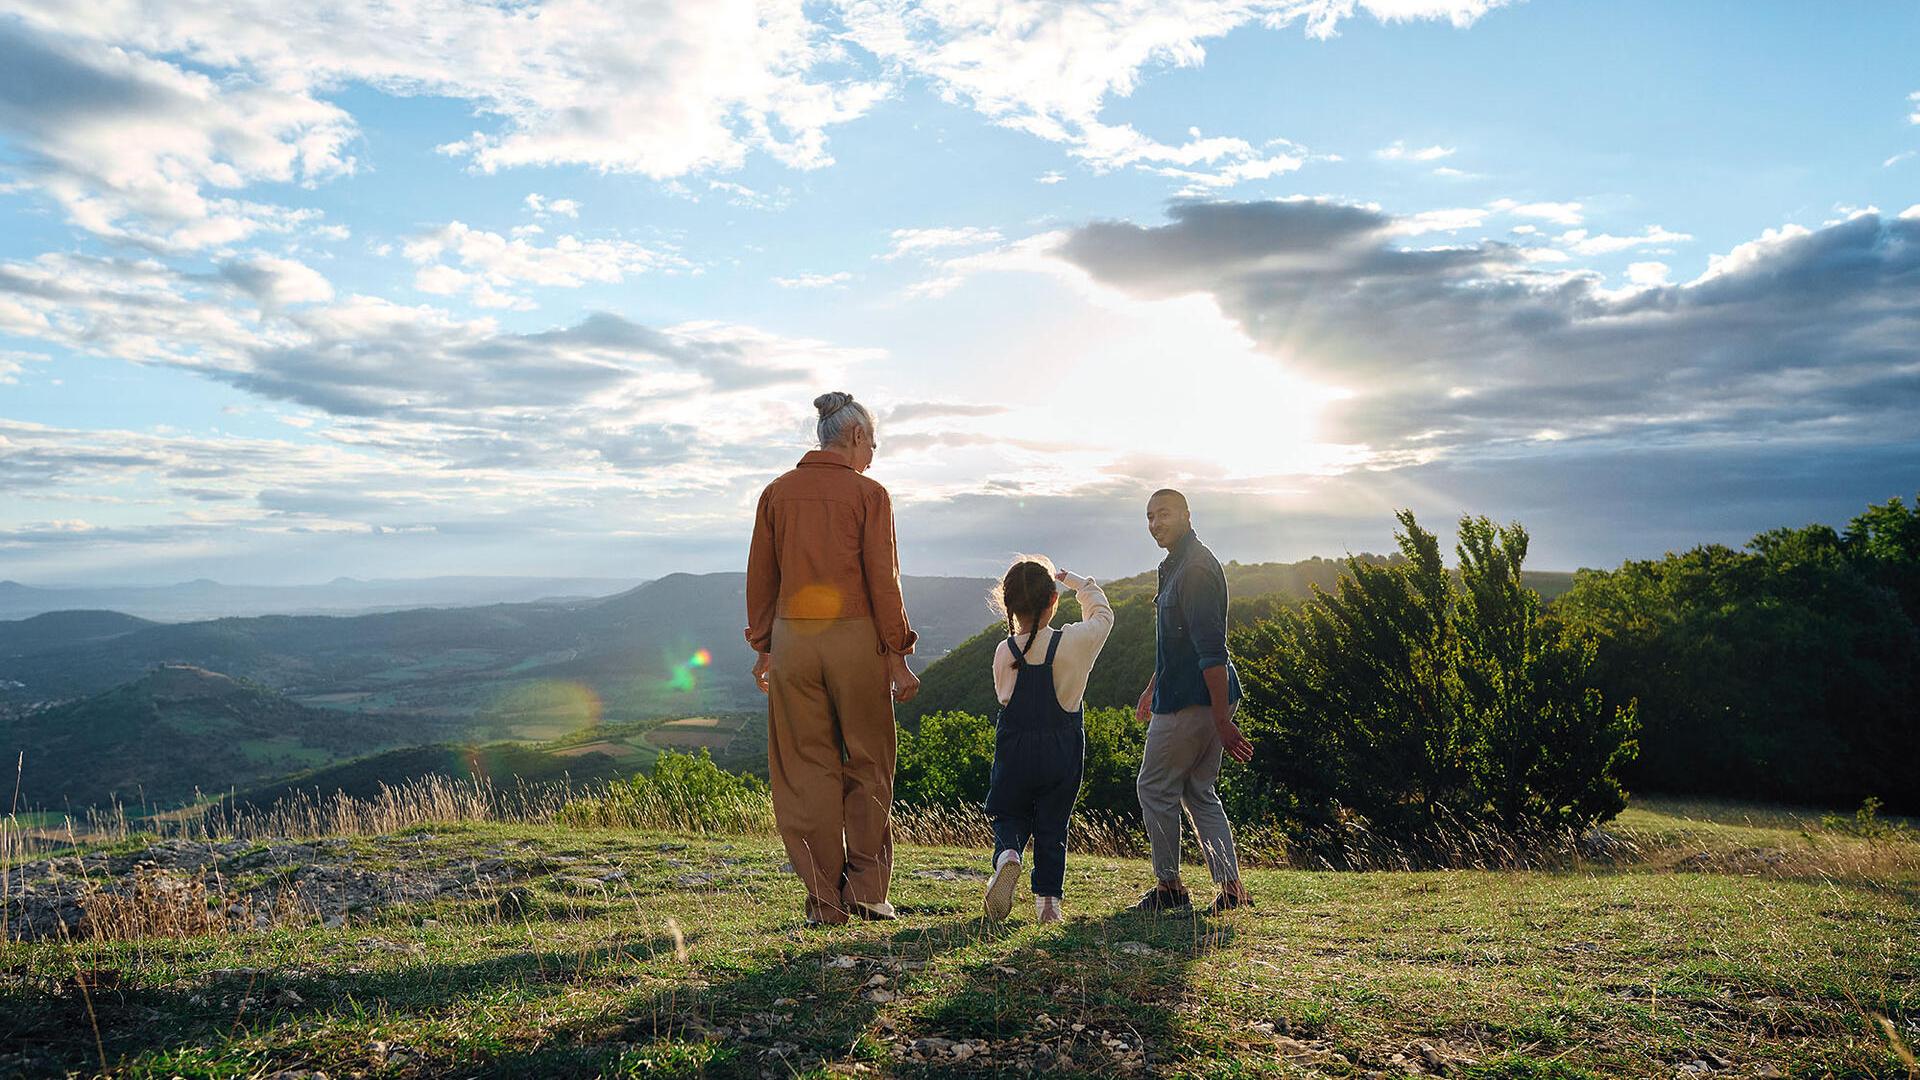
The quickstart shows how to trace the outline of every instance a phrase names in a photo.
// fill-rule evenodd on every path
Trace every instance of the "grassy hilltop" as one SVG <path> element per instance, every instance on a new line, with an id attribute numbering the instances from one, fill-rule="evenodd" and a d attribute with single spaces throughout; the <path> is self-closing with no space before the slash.
<path id="1" fill-rule="evenodd" d="M 160 883 L 213 881 L 239 915 L 134 941 L 53 939 L 0 945 L 0 1074 L 171 1076 L 645 1075 L 649 1076 L 1028 1075 L 1229 1077 L 1439 1075 L 1486 1078 L 1654 1076 L 1902 1076 L 1898 1048 L 1920 1036 L 1920 844 L 1896 835 L 1863 839 L 1793 815 L 1718 806 L 1657 804 L 1630 810 L 1610 828 L 1621 861 L 1542 870 L 1359 874 L 1264 868 L 1247 873 L 1261 907 L 1225 918 L 1139 916 L 1120 910 L 1149 879 L 1144 862 L 1094 853 L 1070 859 L 1068 923 L 1042 929 L 1023 905 L 1004 928 L 977 920 L 983 852 L 971 847 L 901 845 L 895 879 L 902 922 L 808 931 L 800 926 L 798 887 L 771 837 L 564 829 L 544 824 L 444 822 L 372 836 L 205 844 L 129 841 L 67 867 L 103 882 L 148 859 L 147 916 L 187 910 Z M 106 928 L 137 926 L 139 903 L 94 903 Z M 43 865 L 12 860 L 16 928 L 22 881 L 49 890 Z"/>

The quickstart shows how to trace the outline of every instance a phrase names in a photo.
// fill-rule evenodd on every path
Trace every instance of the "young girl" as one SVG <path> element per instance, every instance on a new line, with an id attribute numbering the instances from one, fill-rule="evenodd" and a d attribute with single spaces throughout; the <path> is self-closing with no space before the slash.
<path id="1" fill-rule="evenodd" d="M 1082 700 L 1093 663 L 1112 629 L 1114 614 L 1102 590 L 1090 579 L 1055 569 L 1044 557 L 1020 557 L 1007 572 L 990 602 L 1006 619 L 1009 635 L 996 651 L 992 671 L 1001 708 L 996 724 L 995 754 L 986 809 L 993 822 L 996 852 L 984 904 L 987 917 L 998 921 L 1010 913 L 1023 850 L 1030 838 L 1035 846 L 1030 883 L 1040 923 L 1060 922 L 1068 823 L 1081 781 L 1084 759 Z M 1049 625 L 1057 609 L 1056 580 L 1075 591 L 1085 620 L 1054 631 Z"/>

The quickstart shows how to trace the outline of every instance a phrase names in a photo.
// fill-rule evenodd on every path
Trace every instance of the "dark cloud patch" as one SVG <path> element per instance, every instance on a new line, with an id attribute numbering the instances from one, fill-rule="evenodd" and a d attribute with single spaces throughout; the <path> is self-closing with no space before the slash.
<path id="1" fill-rule="evenodd" d="M 551 409 L 578 406 L 590 397 L 608 395 L 653 401 L 705 392 L 742 390 L 801 380 L 805 372 L 775 365 L 755 353 L 750 342 L 683 338 L 604 313 L 591 315 L 575 326 L 527 334 L 480 335 L 469 325 L 420 318 L 414 310 L 394 307 L 376 313 L 375 317 L 344 328 L 329 313 L 302 323 L 312 334 L 303 344 L 256 350 L 248 368 L 218 373 L 219 378 L 250 392 L 351 417 L 432 417 L 486 409 Z M 675 368 L 700 375 L 702 387 L 668 386 L 656 377 Z"/>
<path id="2" fill-rule="evenodd" d="M 7 59 L 0 67 L 0 125 L 16 130 L 38 131 L 105 114 L 129 119 L 163 116 L 189 104 L 178 91 L 127 66 L 118 68 L 90 62 L 77 51 L 28 32 L 17 20 L 0 18 L 0 55 Z"/>
<path id="3" fill-rule="evenodd" d="M 1781 232 L 1735 250 L 1697 283 L 1611 291 L 1597 274 L 1534 271 L 1517 248 L 1493 242 L 1428 251 L 1397 247 L 1396 220 L 1379 212 L 1314 201 L 1177 205 L 1167 226 L 1096 223 L 1071 234 L 1058 253 L 1097 279 L 1147 298 L 1206 292 L 1262 347 L 1288 365 L 1357 393 L 1330 411 L 1327 437 L 1391 452 L 1481 452 L 1531 440 L 1608 439 L 1630 443 L 1746 437 L 1888 439 L 1905 431 L 1920 397 L 1920 220 L 1867 214 L 1817 230 Z"/>

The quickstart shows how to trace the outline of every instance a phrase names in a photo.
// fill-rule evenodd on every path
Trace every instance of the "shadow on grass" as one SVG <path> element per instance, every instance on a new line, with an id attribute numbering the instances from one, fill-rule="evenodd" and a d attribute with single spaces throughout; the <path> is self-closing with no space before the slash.
<path id="1" fill-rule="evenodd" d="M 562 987 L 610 979 L 602 970 L 607 961 L 674 954 L 675 942 L 665 935 L 628 940 L 590 950 L 519 950 L 466 964 L 422 963 L 374 972 L 307 972 L 299 968 L 223 970 L 187 989 L 127 986 L 114 966 L 96 966 L 77 948 L 74 967 L 48 983 L 17 979 L 11 964 L 0 966 L 0 1076 L 45 1069 L 59 1074 L 100 1068 L 102 1051 L 113 1072 L 124 1063 L 214 1058 L 248 1035 L 312 1023 L 372 1016 L 419 1017 L 490 991 L 508 987 L 533 997 L 544 987 Z"/>
<path id="2" fill-rule="evenodd" d="M 964 1071 L 1003 1074 L 1155 1075 L 1197 1051 L 1195 1032 L 1184 1022 L 1190 1011 L 1187 997 L 1196 963 L 1234 940 L 1234 918 L 1209 918 L 1193 913 L 1158 915 L 1121 911 L 1089 917 L 1075 917 L 1057 927 L 1036 927 L 1013 951 L 967 964 L 958 986 L 910 1010 L 899 1070 L 908 1075 Z"/>

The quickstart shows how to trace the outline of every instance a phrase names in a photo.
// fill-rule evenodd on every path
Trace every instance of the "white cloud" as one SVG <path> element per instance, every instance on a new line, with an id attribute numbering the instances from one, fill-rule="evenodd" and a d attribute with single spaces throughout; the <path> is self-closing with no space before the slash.
<path id="1" fill-rule="evenodd" d="M 1910 123 L 1916 124 L 1920 124 L 1920 90 L 1909 95 L 1909 101 L 1913 103 L 1914 107 L 1913 111 L 1908 118 Z"/>
<path id="2" fill-rule="evenodd" d="M 259 253 L 224 264 L 221 268 L 222 275 L 256 298 L 263 305 L 274 307 L 290 304 L 314 303 L 332 300 L 335 294 L 331 283 L 316 270 L 297 261 Z"/>
<path id="3" fill-rule="evenodd" d="M 996 123 L 1063 145 L 1098 170 L 1132 167 L 1191 170 L 1196 162 L 1231 163 L 1265 157 L 1242 139 L 1193 137 L 1178 146 L 1161 142 L 1127 125 L 1104 123 L 1099 116 L 1110 99 L 1130 95 L 1149 67 L 1196 67 L 1206 58 L 1203 42 L 1255 22 L 1276 30 L 1298 22 L 1314 37 L 1327 37 L 1358 8 L 1384 21 L 1445 18 L 1464 26 L 1502 2 L 1498 0 L 1186 0 L 1171 4 L 1132 0 L 1042 4 L 1029 0 L 942 0 L 922 4 L 905 0 L 858 0 L 841 9 L 850 40 L 882 59 L 928 81 L 948 101 L 969 106 Z M 1232 182 L 1228 173 L 1213 170 L 1221 185 Z"/>
<path id="4" fill-rule="evenodd" d="M 1489 208 L 1497 212 L 1547 221 L 1554 224 L 1566 226 L 1577 226 L 1583 222 L 1582 204 L 1578 202 L 1541 202 L 1521 203 L 1512 199 L 1501 199 L 1489 204 Z"/>
<path id="5" fill-rule="evenodd" d="M 1883 168 L 1890 167 L 1915 157 L 1920 151 L 1915 151 L 1909 150 L 1892 155 L 1883 161 Z"/>
<path id="6" fill-rule="evenodd" d="M 790 277 L 776 277 L 771 279 L 782 288 L 792 288 L 813 289 L 837 286 L 851 280 L 853 275 L 849 272 L 842 271 L 830 274 L 804 273 Z"/>
<path id="7" fill-rule="evenodd" d="M 1436 232 L 1454 232 L 1482 227 L 1487 216 L 1487 211 L 1479 208 L 1444 208 L 1420 212 L 1398 218 L 1388 231 L 1395 235 L 1418 235 Z"/>
<path id="8" fill-rule="evenodd" d="M 1639 236 L 1621 236 L 1606 234 L 1592 234 L 1586 229 L 1570 230 L 1561 234 L 1557 239 L 1576 254 L 1585 255 L 1612 254 L 1637 248 L 1687 242 L 1693 239 L 1691 235 L 1668 230 L 1661 226 L 1648 226 Z"/>
<path id="9" fill-rule="evenodd" d="M 581 239 L 570 234 L 555 237 L 551 244 L 540 245 L 529 235 L 504 236 L 456 221 L 405 244 L 405 257 L 421 266 L 415 277 L 416 289 L 445 296 L 472 287 L 475 301 L 485 306 L 527 307 L 527 301 L 504 292 L 512 286 L 525 285 L 553 288 L 575 288 L 590 282 L 617 283 L 634 274 L 689 269 L 691 265 L 671 249 L 655 248 L 625 240 Z M 439 262 L 445 257 L 456 261 L 457 267 Z"/>
<path id="10" fill-rule="evenodd" d="M 1455 148 L 1436 145 L 1423 148 L 1407 148 L 1403 141 L 1397 140 L 1390 145 L 1375 152 L 1376 156 L 1385 160 L 1406 160 L 1420 162 L 1428 162 L 1452 156 L 1456 152 Z"/>
<path id="11" fill-rule="evenodd" d="M 524 204 L 538 219 L 554 215 L 577 219 L 580 205 L 575 199 L 551 199 L 538 193 L 529 193 L 524 200 Z"/>
<path id="12" fill-rule="evenodd" d="M 1630 263 L 1626 271 L 1626 278 L 1630 284 L 1643 288 L 1657 287 L 1669 284 L 1670 267 L 1665 263 L 1657 261 L 1646 261 Z"/>
<path id="13" fill-rule="evenodd" d="M 348 114 L 296 84 L 245 80 L 219 80 L 149 56 L 0 19 L 0 49 L 15 77 L 0 83 L 0 133 L 14 141 L 20 154 L 8 171 L 57 202 L 74 225 L 99 235 L 165 249 L 197 249 L 235 243 L 264 230 L 283 230 L 318 216 L 315 212 L 286 211 L 216 194 L 259 182 L 316 182 L 353 171 L 354 161 L 345 151 L 356 132 Z M 82 34 L 99 26 L 68 8 L 56 23 Z"/>
<path id="14" fill-rule="evenodd" d="M 1000 242 L 1001 234 L 995 229 L 968 226 L 962 227 L 902 228 L 891 231 L 891 249 L 878 257 L 885 261 L 892 261 L 907 255 L 921 255 L 943 248 L 983 246 Z"/>
<path id="15" fill-rule="evenodd" d="M 0 350 L 0 385 L 16 384 L 19 376 L 25 369 L 25 364 L 45 362 L 47 358 L 43 355 L 29 352 Z"/>
<path id="16" fill-rule="evenodd" d="M 525 165 L 572 164 L 661 178 L 740 166 L 754 149 L 797 169 L 828 165 L 827 129 L 863 114 L 888 93 L 885 83 L 848 73 L 846 52 L 829 25 L 809 19 L 801 2 L 605 3 L 563 0 L 536 6 L 459 0 L 412 6 L 365 0 L 291 6 L 271 0 L 129 5 L 107 0 L 19 0 L 10 6 L 30 25 L 152 55 L 177 56 L 311 102 L 309 89 L 360 82 L 394 94 L 440 95 L 468 102 L 490 125 L 444 148 L 486 171 Z"/>
<path id="17" fill-rule="evenodd" d="M 1064 175 L 1058 171 L 1048 170 L 1035 179 L 1038 183 L 1050 185 L 1058 183 L 1065 179 Z"/>

